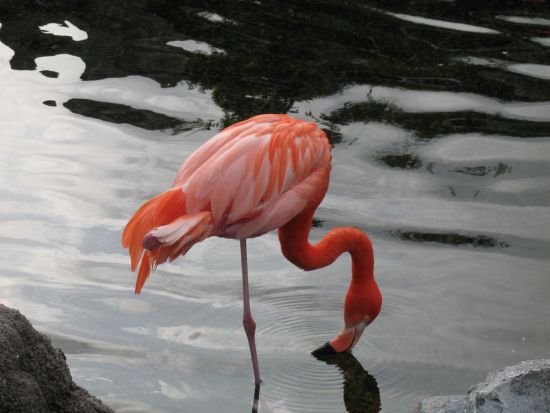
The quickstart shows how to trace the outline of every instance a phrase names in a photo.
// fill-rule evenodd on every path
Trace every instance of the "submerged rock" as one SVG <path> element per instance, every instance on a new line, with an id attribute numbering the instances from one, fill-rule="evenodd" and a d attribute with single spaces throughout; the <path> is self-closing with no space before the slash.
<path id="1" fill-rule="evenodd" d="M 49 412 L 72 413 L 113 413 L 113 410 L 106 406 L 102 402 L 74 383 L 67 365 L 65 356 L 61 350 L 53 348 L 49 338 L 35 330 L 27 319 L 18 311 L 0 304 L 0 412 L 5 413 L 44 413 Z"/>
<path id="2" fill-rule="evenodd" d="M 439 396 L 426 399 L 421 402 L 415 413 L 550 413 L 550 359 L 543 360 L 525 361 L 519 364 L 489 373 L 485 381 L 475 386 L 464 396 Z"/>

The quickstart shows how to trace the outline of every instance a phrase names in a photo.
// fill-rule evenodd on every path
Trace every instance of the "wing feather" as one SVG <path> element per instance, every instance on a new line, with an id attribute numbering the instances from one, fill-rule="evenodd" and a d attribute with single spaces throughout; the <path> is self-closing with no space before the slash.
<path id="1" fill-rule="evenodd" d="M 190 157 L 181 168 L 174 182 L 182 188 L 187 197 L 187 208 L 188 214 L 210 209 L 216 226 L 222 229 L 222 235 L 239 237 L 260 235 L 285 223 L 307 205 L 315 191 L 308 183 L 313 175 L 319 177 L 322 169 L 325 179 L 329 179 L 326 171 L 330 171 L 330 146 L 325 134 L 311 122 L 297 121 L 285 115 L 261 115 L 248 121 L 239 123 L 222 131 Z"/>

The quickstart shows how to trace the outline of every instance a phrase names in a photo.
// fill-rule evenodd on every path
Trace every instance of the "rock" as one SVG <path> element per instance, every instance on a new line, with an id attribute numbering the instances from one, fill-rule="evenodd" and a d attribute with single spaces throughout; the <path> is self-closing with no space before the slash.
<path id="1" fill-rule="evenodd" d="M 426 399 L 421 402 L 415 413 L 550 413 L 550 359 L 544 360 L 524 361 L 519 364 L 489 373 L 485 381 L 473 387 L 466 396 L 439 396 Z"/>
<path id="2" fill-rule="evenodd" d="M 0 304 L 0 412 L 5 413 L 44 413 L 48 412 L 71 413 L 113 413 L 114 411 L 105 405 L 99 400 L 74 383 L 67 365 L 65 356 L 61 350 L 53 348 L 49 338 L 35 330 L 27 319 L 17 311 Z"/>
<path id="3" fill-rule="evenodd" d="M 550 359 L 546 360 L 528 361 L 490 373 L 485 381 L 471 389 L 469 393 L 469 399 L 471 411 L 477 413 L 550 413 Z"/>
<path id="4" fill-rule="evenodd" d="M 414 413 L 471 413 L 468 409 L 468 400 L 466 396 L 453 395 L 449 396 L 437 396 L 424 399 Z"/>

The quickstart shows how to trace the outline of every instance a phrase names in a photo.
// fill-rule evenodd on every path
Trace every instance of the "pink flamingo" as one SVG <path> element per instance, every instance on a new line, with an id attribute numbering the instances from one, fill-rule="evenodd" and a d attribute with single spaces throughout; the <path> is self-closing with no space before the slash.
<path id="1" fill-rule="evenodd" d="M 329 266 L 342 252 L 350 252 L 352 259 L 352 275 L 344 306 L 344 326 L 337 336 L 313 352 L 314 356 L 349 352 L 357 342 L 366 326 L 374 320 L 381 308 L 382 297 L 373 275 L 374 262 L 372 245 L 368 237 L 356 227 L 333 228 L 317 245 L 311 245 L 308 240 L 314 212 L 324 197 L 328 187 L 331 167 L 331 147 L 324 132 L 313 123 L 299 120 L 280 114 L 263 114 L 230 126 L 205 143 L 182 164 L 171 188 L 146 202 L 129 221 L 123 233 L 122 244 L 130 250 L 132 272 L 139 268 L 135 289 L 138 295 L 152 269 L 160 264 L 184 254 L 195 244 L 210 236 L 240 239 L 242 270 L 244 310 L 243 323 L 249 344 L 256 386 L 261 382 L 255 342 L 255 323 L 250 312 L 246 242 L 247 238 L 256 237 L 278 228 L 282 252 L 287 259 L 305 271 Z"/>

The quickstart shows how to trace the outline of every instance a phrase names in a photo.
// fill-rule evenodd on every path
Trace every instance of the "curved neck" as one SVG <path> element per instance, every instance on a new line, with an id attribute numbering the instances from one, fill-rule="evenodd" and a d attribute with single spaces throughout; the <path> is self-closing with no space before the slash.
<path id="1" fill-rule="evenodd" d="M 290 261 L 304 270 L 311 270 L 327 266 L 334 261 L 344 252 L 349 252 L 352 259 L 352 279 L 346 297 L 344 317 L 346 327 L 364 322 L 369 323 L 379 314 L 382 298 L 373 274 L 374 266 L 374 258 L 372 245 L 368 237 L 359 229 L 351 227 L 342 227 L 333 229 L 318 243 L 314 245 L 310 244 L 308 239 L 313 217 L 314 209 L 303 212 L 279 229 L 279 237 L 283 255 Z"/>

